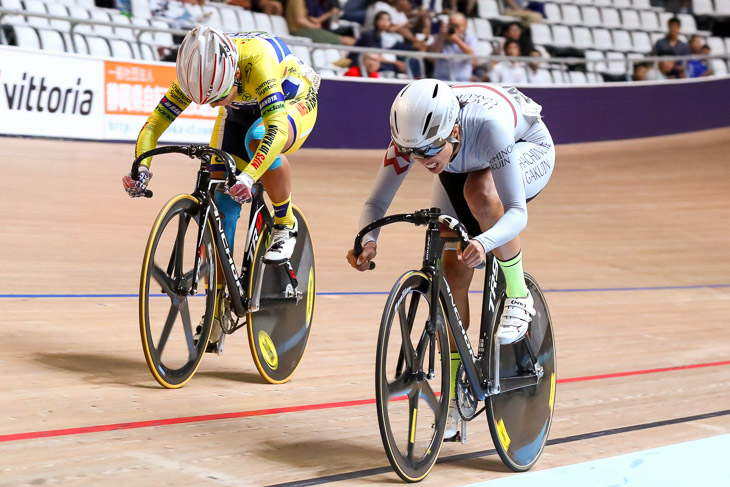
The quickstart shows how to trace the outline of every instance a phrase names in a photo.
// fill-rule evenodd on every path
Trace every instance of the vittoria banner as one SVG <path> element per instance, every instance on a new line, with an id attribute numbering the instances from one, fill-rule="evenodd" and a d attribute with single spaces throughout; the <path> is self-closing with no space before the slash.
<path id="1" fill-rule="evenodd" d="M 103 138 L 103 127 L 100 122 L 104 112 L 102 73 L 98 60 L 76 56 L 52 55 L 36 51 L 27 51 L 10 48 L 1 48 L 0 56 L 0 132 L 4 134 L 97 139 Z"/>
<path id="2" fill-rule="evenodd" d="M 175 79 L 174 64 L 119 62 L 81 56 L 32 51 L 2 46 L 0 50 L 0 134 L 56 137 L 98 140 L 135 140 L 147 118 Z M 161 137 L 160 142 L 209 143 L 217 110 L 207 105 L 202 106 L 192 103 L 178 118 Z"/>

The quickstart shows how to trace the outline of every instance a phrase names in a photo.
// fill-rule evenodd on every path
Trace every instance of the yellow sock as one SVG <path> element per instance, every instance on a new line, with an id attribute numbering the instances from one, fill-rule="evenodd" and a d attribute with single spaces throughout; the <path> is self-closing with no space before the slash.
<path id="1" fill-rule="evenodd" d="M 274 209 L 274 220 L 275 224 L 283 224 L 291 228 L 295 226 L 296 220 L 292 212 L 291 199 L 291 195 L 282 202 L 277 203 L 272 201 Z"/>
<path id="2" fill-rule="evenodd" d="M 457 371 L 460 364 L 461 360 L 460 356 L 458 352 L 451 352 L 451 387 L 450 398 L 456 398 L 456 387 Z"/>
<path id="3" fill-rule="evenodd" d="M 497 260 L 505 276 L 507 290 L 506 291 L 507 297 L 512 298 L 522 298 L 528 296 L 528 290 L 524 279 L 524 275 L 522 263 L 522 256 L 521 251 L 515 257 L 507 261 L 503 262 L 498 259 Z"/>

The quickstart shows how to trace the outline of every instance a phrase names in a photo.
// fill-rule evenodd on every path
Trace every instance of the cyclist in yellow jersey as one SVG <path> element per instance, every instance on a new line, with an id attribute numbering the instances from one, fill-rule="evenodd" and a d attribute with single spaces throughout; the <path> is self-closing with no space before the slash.
<path id="1" fill-rule="evenodd" d="M 314 126 L 317 114 L 317 93 L 319 79 L 312 69 L 296 58 L 285 43 L 273 35 L 263 32 L 253 32 L 227 35 L 213 27 L 198 26 L 188 33 L 180 47 L 176 65 L 177 78 L 148 119 L 137 138 L 136 155 L 155 147 L 159 138 L 174 120 L 193 102 L 220 108 L 214 127 L 210 145 L 225 150 L 235 158 L 239 171 L 236 184 L 216 194 L 216 203 L 224 219 L 224 230 L 232 250 L 236 223 L 240 215 L 240 205 L 251 198 L 251 188 L 255 181 L 262 180 L 275 209 L 275 226 L 265 259 L 272 263 L 282 263 L 291 256 L 296 240 L 297 225 L 291 209 L 291 179 L 289 161 L 282 155 L 296 151 L 304 142 Z M 151 158 L 143 161 L 136 182 L 128 173 L 123 179 L 124 186 L 131 197 L 144 196 L 150 177 Z M 214 159 L 211 170 L 214 174 L 224 170 L 222 161 Z"/>

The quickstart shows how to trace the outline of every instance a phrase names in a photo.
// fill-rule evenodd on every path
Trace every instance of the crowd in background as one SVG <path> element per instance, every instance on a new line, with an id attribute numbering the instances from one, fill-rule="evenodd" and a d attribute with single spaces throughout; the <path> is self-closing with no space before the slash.
<path id="1" fill-rule="evenodd" d="M 509 84 L 550 84 L 550 77 L 540 60 L 550 54 L 543 48 L 532 44 L 529 26 L 543 21 L 546 16 L 544 2 L 521 0 L 501 0 L 503 14 L 516 18 L 516 22 L 495 24 L 498 41 L 491 54 L 515 57 L 532 57 L 535 61 L 511 60 L 485 63 L 477 59 L 478 40 L 467 28 L 469 17 L 477 16 L 477 0 L 224 0 L 228 4 L 271 15 L 284 16 L 291 36 L 306 37 L 317 43 L 374 48 L 382 52 L 362 54 L 353 52 L 338 64 L 345 69 L 345 76 L 418 78 L 433 77 L 447 81 L 479 81 Z M 670 79 L 712 75 L 712 70 L 706 58 L 685 61 L 636 62 L 628 78 L 635 81 Z M 150 0 L 151 15 L 169 19 L 176 28 L 185 29 L 206 21 L 205 0 Z M 709 54 L 710 50 L 701 37 L 694 36 L 684 43 L 680 35 L 680 20 L 674 16 L 668 23 L 666 36 L 655 43 L 651 56 L 673 56 Z M 652 0 L 652 4 L 661 6 L 674 13 L 692 13 L 691 0 Z M 452 55 L 445 58 L 412 57 L 407 55 L 396 55 L 387 51 L 438 53 Z M 97 0 L 98 6 L 107 6 L 121 0 Z M 173 51 L 165 60 L 175 60 Z M 567 55 L 577 55 L 573 49 Z"/>

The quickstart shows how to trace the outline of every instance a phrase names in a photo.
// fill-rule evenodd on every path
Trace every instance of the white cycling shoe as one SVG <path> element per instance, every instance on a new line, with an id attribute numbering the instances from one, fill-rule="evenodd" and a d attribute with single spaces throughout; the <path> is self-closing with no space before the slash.
<path id="1" fill-rule="evenodd" d="M 457 408 L 456 399 L 452 397 L 450 400 L 446 426 L 444 436 L 445 441 L 453 439 L 457 434 L 460 430 L 460 426 L 462 419 Z"/>
<path id="2" fill-rule="evenodd" d="M 280 264 L 290 259 L 295 247 L 298 228 L 298 224 L 296 220 L 293 229 L 282 224 L 275 225 L 271 237 L 271 243 L 264 256 L 264 262 L 268 264 Z"/>
<path id="3" fill-rule="evenodd" d="M 507 298 L 505 302 L 504 308 L 498 328 L 495 336 L 499 344 L 503 345 L 513 343 L 520 339 L 524 336 L 528 329 L 529 324 L 532 318 L 536 313 L 532 296 L 529 292 L 526 298 Z"/>

